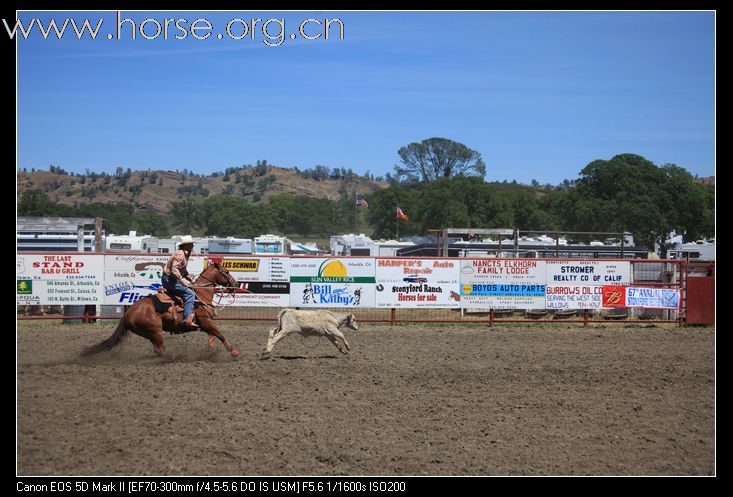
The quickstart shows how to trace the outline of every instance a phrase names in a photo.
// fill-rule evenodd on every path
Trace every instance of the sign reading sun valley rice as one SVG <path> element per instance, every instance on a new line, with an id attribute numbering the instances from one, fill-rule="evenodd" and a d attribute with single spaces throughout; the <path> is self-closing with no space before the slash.
<path id="1" fill-rule="evenodd" d="M 631 270 L 629 261 L 575 260 L 548 260 L 546 264 L 546 309 L 597 309 L 604 308 L 603 301 L 603 285 L 629 285 Z"/>
<path id="2" fill-rule="evenodd" d="M 16 299 L 17 305 L 66 305 L 97 304 L 102 302 L 103 260 L 102 255 L 58 254 L 18 254 L 16 258 Z"/>
<path id="3" fill-rule="evenodd" d="M 220 263 L 222 268 L 227 270 L 242 285 L 233 295 L 225 294 L 221 296 L 221 303 L 226 305 L 245 306 L 288 307 L 290 303 L 290 259 L 286 257 L 257 257 L 241 255 L 234 255 L 214 258 L 210 259 Z"/>
<path id="4" fill-rule="evenodd" d="M 460 273 L 460 285 L 461 307 L 466 308 L 522 309 L 545 308 L 546 279 L 545 274 L 545 261 L 522 259 L 501 259 L 487 258 L 485 259 L 467 259 L 461 260 Z"/>
<path id="5" fill-rule="evenodd" d="M 140 299 L 156 293 L 161 286 L 161 279 L 163 275 L 163 269 L 171 255 L 121 255 L 106 254 L 104 258 L 104 305 L 130 305 Z M 204 257 L 198 256 L 193 256 L 189 259 L 188 268 L 189 272 L 194 278 L 204 270 Z"/>
<path id="6" fill-rule="evenodd" d="M 378 258 L 376 262 L 376 290 L 375 295 L 376 307 L 429 308 L 429 307 L 452 308 L 459 308 L 459 262 L 454 260 L 438 259 Z"/>
<path id="7" fill-rule="evenodd" d="M 294 258 L 290 258 L 290 305 L 296 307 L 375 307 L 375 302 L 375 260 L 371 258 Z"/>

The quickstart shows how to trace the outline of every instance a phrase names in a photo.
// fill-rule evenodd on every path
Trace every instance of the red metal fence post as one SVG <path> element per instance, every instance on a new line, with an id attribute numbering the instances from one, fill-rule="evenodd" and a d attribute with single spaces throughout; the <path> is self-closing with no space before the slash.
<path id="1" fill-rule="evenodd" d="M 396 321 L 396 310 L 395 308 L 391 308 L 390 322 L 390 326 L 394 326 L 394 325 Z"/>

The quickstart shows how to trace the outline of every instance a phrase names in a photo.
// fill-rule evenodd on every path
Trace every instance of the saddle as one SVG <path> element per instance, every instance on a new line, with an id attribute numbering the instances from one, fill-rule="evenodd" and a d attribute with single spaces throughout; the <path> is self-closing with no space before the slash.
<path id="1" fill-rule="evenodd" d="M 158 293 L 153 296 L 155 303 L 157 312 L 165 313 L 170 311 L 174 314 L 183 311 L 183 302 L 182 298 L 174 294 L 166 289 L 161 287 L 162 288 L 158 288 Z"/>
<path id="2" fill-rule="evenodd" d="M 156 312 L 163 314 L 170 312 L 173 316 L 174 323 L 170 330 L 165 326 L 163 328 L 172 333 L 182 333 L 188 331 L 195 331 L 200 328 L 197 326 L 189 328 L 183 321 L 183 302 L 182 298 L 163 288 L 159 288 L 158 293 L 152 296 L 153 302 Z M 194 303 L 194 308 L 198 306 Z M 194 321 L 195 323 L 195 314 Z"/>

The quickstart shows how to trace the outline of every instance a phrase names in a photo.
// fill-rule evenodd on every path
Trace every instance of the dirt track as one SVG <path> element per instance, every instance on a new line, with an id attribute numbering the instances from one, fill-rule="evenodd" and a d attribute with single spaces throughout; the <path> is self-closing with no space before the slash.
<path id="1" fill-rule="evenodd" d="M 219 344 L 215 353 L 208 352 L 203 333 L 165 337 L 173 359 L 158 359 L 147 341 L 133 334 L 118 352 L 82 360 L 77 352 L 111 335 L 114 325 L 76 325 L 18 322 L 17 475 L 677 475 L 714 474 L 714 329 L 604 327 L 588 329 L 565 325 L 544 327 L 411 326 L 362 325 L 362 332 L 345 331 L 353 352 L 344 357 L 325 339 L 312 349 L 293 336 L 277 344 L 270 361 L 258 361 L 270 323 L 224 323 L 223 332 L 242 350 L 242 357 L 232 360 Z"/>

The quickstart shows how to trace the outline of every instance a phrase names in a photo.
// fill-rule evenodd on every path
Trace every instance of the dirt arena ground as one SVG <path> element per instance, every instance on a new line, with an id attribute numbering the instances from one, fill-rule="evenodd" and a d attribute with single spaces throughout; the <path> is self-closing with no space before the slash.
<path id="1" fill-rule="evenodd" d="M 661 326 L 602 325 L 585 329 L 576 325 L 505 326 L 489 328 L 482 325 L 363 325 L 360 331 L 345 330 L 353 352 L 344 357 L 327 341 L 292 337 L 278 343 L 269 361 L 258 361 L 270 323 L 223 323 L 223 332 L 243 353 L 235 360 L 219 345 L 212 354 L 202 333 L 165 337 L 172 359 L 157 358 L 148 341 L 132 334 L 117 352 L 82 360 L 78 352 L 112 334 L 114 324 L 76 325 L 20 321 L 17 330 L 17 475 L 715 475 L 715 404 L 714 329 Z"/>

